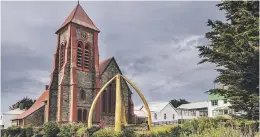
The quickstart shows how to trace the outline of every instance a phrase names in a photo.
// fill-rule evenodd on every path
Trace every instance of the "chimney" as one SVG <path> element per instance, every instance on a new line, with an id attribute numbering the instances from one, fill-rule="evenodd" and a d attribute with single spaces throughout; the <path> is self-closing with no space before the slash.
<path id="1" fill-rule="evenodd" d="M 45 85 L 45 89 L 46 91 L 49 87 L 49 85 Z"/>

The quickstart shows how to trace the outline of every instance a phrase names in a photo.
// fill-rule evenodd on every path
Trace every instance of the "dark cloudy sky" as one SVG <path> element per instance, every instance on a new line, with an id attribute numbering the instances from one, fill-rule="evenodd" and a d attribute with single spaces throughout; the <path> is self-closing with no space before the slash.
<path id="1" fill-rule="evenodd" d="M 213 87 L 213 81 L 217 74 L 214 70 L 214 66 L 209 64 L 197 65 L 199 60 L 198 56 L 198 52 L 194 47 L 208 42 L 204 38 L 205 33 L 211 29 L 206 26 L 207 19 L 224 20 L 224 14 L 215 5 L 219 2 L 179 2 L 175 1 L 171 2 L 83 2 L 82 0 L 81 5 L 96 25 L 102 31 L 99 35 L 99 42 L 100 56 L 101 60 L 114 56 L 116 59 L 123 73 L 135 83 L 139 87 L 146 97 L 148 101 L 168 101 L 172 99 L 184 98 L 190 101 L 202 101 L 207 99 L 207 95 L 203 93 Z M 72 10 L 76 6 L 77 2 L 2 2 L 1 23 L 1 65 L 2 69 L 1 82 L 1 93 L 2 110 L 7 111 L 9 106 L 25 96 L 36 98 L 44 91 L 44 85 L 49 83 L 52 66 L 53 57 L 56 45 L 56 37 L 55 32 Z M 134 100 L 135 104 L 140 104 L 140 100 L 134 93 Z"/>

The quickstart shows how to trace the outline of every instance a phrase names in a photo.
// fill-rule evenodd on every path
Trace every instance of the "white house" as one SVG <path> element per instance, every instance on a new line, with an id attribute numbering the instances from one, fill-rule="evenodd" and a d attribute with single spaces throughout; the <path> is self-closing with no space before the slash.
<path id="1" fill-rule="evenodd" d="M 203 117 L 207 117 L 208 115 L 208 108 L 209 104 L 208 101 L 205 101 L 201 102 L 197 102 L 185 104 L 180 105 L 177 109 L 178 113 L 178 119 L 181 120 L 189 120 L 195 118 Z"/>
<path id="2" fill-rule="evenodd" d="M 139 108 L 135 108 L 134 111 L 134 121 L 132 121 L 136 124 L 140 124 L 148 122 L 147 121 L 147 115 L 146 110 L 145 112 L 142 108 L 144 107 L 137 107 Z"/>
<path id="3" fill-rule="evenodd" d="M 173 123 L 177 121 L 178 119 L 178 114 L 176 110 L 171 104 L 170 102 L 152 102 L 148 103 L 151 113 L 152 123 L 156 124 L 157 123 L 162 123 L 160 124 L 169 123 Z M 139 110 L 143 110 L 147 115 L 147 112 L 145 108 L 146 107 L 143 107 Z"/>
<path id="4" fill-rule="evenodd" d="M 11 120 L 15 118 L 17 117 L 15 116 L 17 116 L 24 112 L 24 110 L 20 110 L 20 108 L 12 110 L 11 110 L 7 112 L 5 112 L 0 115 L 0 124 L 1 128 L 0 129 L 5 129 L 11 126 L 12 126 L 12 122 Z"/>

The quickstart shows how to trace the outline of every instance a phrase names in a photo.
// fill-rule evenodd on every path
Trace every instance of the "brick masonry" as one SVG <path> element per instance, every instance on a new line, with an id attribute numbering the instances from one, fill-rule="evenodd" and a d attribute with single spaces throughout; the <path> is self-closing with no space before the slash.
<path id="1" fill-rule="evenodd" d="M 27 116 L 24 120 L 24 125 L 28 125 L 31 124 L 33 126 L 39 126 L 43 125 L 44 121 L 44 106 L 42 107 L 36 111 L 31 114 L 32 115 Z"/>
<path id="2" fill-rule="evenodd" d="M 113 59 L 107 67 L 106 69 L 101 76 L 101 87 L 108 81 L 117 74 L 120 73 L 121 73 L 115 60 Z M 121 81 L 121 90 L 123 94 L 125 107 L 126 113 L 126 117 L 128 121 L 129 119 L 129 96 L 131 91 L 129 89 L 126 83 L 122 78 Z M 114 115 L 110 115 L 102 114 L 101 119 L 107 122 L 107 124 L 114 124 Z M 116 91 L 115 87 L 112 90 Z"/>

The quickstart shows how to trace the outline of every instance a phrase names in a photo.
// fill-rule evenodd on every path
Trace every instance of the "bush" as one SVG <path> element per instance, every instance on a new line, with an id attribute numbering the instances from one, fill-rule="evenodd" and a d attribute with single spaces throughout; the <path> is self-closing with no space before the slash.
<path id="1" fill-rule="evenodd" d="M 33 128 L 31 126 L 27 126 L 29 127 L 26 127 L 25 131 L 26 129 L 26 137 L 32 137 L 33 135 Z"/>
<path id="2" fill-rule="evenodd" d="M 76 124 L 65 124 L 60 127 L 60 131 L 58 135 L 58 137 L 70 137 L 74 135 L 76 135 L 78 129 L 79 129 L 84 125 Z"/>
<path id="3" fill-rule="evenodd" d="M 26 129 L 21 129 L 21 130 L 18 136 L 16 137 L 26 137 Z"/>
<path id="4" fill-rule="evenodd" d="M 46 122 L 48 123 L 44 123 L 43 130 L 44 134 L 43 137 L 57 137 L 57 136 L 60 131 L 60 130 L 57 124 L 55 123 L 57 122 Z"/>
<path id="5" fill-rule="evenodd" d="M 5 136 L 10 137 L 8 136 L 12 137 L 16 137 L 20 134 L 21 130 L 21 128 L 16 126 L 11 126 L 13 127 L 8 127 L 5 132 Z"/>
<path id="6" fill-rule="evenodd" d="M 121 132 L 117 133 L 113 131 L 115 130 L 109 129 L 102 129 L 98 131 L 93 134 L 92 137 L 122 137 L 122 133 Z"/>

